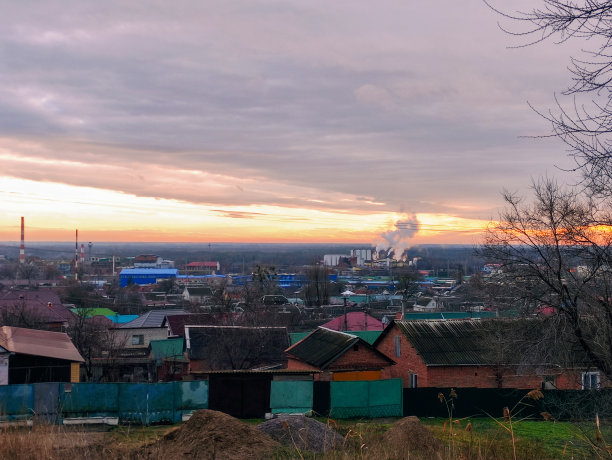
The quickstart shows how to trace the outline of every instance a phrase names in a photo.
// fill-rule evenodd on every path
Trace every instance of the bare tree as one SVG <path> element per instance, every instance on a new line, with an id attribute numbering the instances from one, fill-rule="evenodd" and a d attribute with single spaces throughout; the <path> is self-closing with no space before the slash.
<path id="1" fill-rule="evenodd" d="M 313 264 L 306 269 L 306 282 L 304 288 L 304 295 L 306 305 L 319 307 L 329 303 L 330 287 L 328 268 L 321 264 Z"/>
<path id="2" fill-rule="evenodd" d="M 534 198 L 532 203 L 525 203 L 521 198 L 509 193 L 503 195 L 508 206 L 501 214 L 499 220 L 491 225 L 481 250 L 484 257 L 502 264 L 504 279 L 532 309 L 543 306 L 553 307 L 563 320 L 556 325 L 569 331 L 577 347 L 583 352 L 586 362 L 597 368 L 612 380 L 612 235 L 609 224 L 612 220 L 604 206 L 575 188 L 565 188 L 551 180 L 542 180 L 533 185 Z"/>
<path id="3" fill-rule="evenodd" d="M 31 262 L 20 264 L 18 267 L 17 272 L 19 277 L 28 281 L 28 284 L 30 284 L 32 280 L 37 278 L 39 273 L 38 266 Z"/>
<path id="4" fill-rule="evenodd" d="M 91 380 L 93 376 L 93 369 L 96 358 L 104 358 L 107 364 L 106 366 L 108 372 L 113 372 L 112 366 L 107 365 L 115 359 L 116 359 L 118 351 L 124 347 L 127 338 L 122 339 L 109 326 L 106 322 L 99 319 L 90 317 L 91 312 L 91 308 L 79 308 L 76 314 L 70 318 L 67 333 L 85 361 L 84 367 L 87 382 Z"/>
<path id="5" fill-rule="evenodd" d="M 551 39 L 560 44 L 572 40 L 580 40 L 584 46 L 580 56 L 571 56 L 569 68 L 572 82 L 565 91 L 555 98 L 556 107 L 547 111 L 538 111 L 552 126 L 552 136 L 560 138 L 568 145 L 587 186 L 596 194 L 612 197 L 612 0 L 541 0 L 529 11 L 511 13 L 495 6 L 495 0 L 484 0 L 487 4 L 510 22 L 510 27 L 501 26 L 509 33 L 522 39 L 521 47 Z"/>

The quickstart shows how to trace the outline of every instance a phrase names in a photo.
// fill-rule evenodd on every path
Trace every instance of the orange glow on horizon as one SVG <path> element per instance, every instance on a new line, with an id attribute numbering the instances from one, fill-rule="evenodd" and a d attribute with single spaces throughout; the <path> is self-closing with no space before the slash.
<path id="1" fill-rule="evenodd" d="M 318 243 L 340 243 L 373 244 L 381 234 L 389 229 L 398 217 L 398 213 L 379 211 L 374 212 L 361 209 L 330 209 L 323 207 L 295 208 L 284 206 L 263 205 L 239 206 L 234 205 L 216 206 L 190 203 L 174 200 L 135 196 L 114 191 L 52 183 L 44 183 L 0 177 L 0 241 L 18 241 L 20 229 L 20 216 L 25 216 L 26 230 L 26 241 L 74 241 L 74 230 L 78 228 L 81 241 L 116 242 L 155 242 Z M 410 241 L 411 245 L 430 243 L 449 244 L 457 243 L 472 244 L 479 241 L 488 222 L 442 214 L 418 213 L 419 230 Z"/>

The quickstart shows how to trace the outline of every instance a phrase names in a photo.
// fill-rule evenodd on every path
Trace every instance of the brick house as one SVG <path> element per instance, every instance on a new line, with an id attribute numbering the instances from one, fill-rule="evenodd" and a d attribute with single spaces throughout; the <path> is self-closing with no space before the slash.
<path id="1" fill-rule="evenodd" d="M 394 361 L 359 337 L 349 333 L 331 330 L 320 326 L 303 339 L 293 345 L 286 350 L 288 361 L 287 366 L 288 370 L 302 370 L 321 371 L 315 378 L 326 381 L 355 380 L 378 380 L 383 378 L 383 370 L 393 365 Z"/>
<path id="2" fill-rule="evenodd" d="M 502 343 L 496 333 L 503 327 L 508 330 L 515 330 L 512 323 L 498 320 L 460 320 L 456 321 L 393 321 L 382 333 L 373 345 L 377 350 L 393 358 L 397 364 L 383 371 L 383 378 L 402 378 L 406 387 L 438 387 L 515 388 L 522 389 L 545 388 L 572 389 L 591 388 L 593 380 L 599 385 L 598 373 L 577 369 L 569 370 L 553 363 L 531 364 L 522 360 L 524 351 L 519 343 Z M 537 327 L 536 320 L 524 320 Z M 503 354 L 498 346 L 506 346 Z M 522 347 L 528 341 L 522 340 Z M 585 375 L 588 381 L 584 384 Z"/>

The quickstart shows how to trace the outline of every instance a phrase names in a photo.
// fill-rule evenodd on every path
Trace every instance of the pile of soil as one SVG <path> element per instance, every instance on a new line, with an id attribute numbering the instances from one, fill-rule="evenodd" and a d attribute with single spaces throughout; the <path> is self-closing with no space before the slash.
<path id="1" fill-rule="evenodd" d="M 270 458 L 273 452 L 281 446 L 267 435 L 229 415 L 220 412 L 209 410 L 199 410 L 194 413 L 191 418 L 179 428 L 167 434 L 162 438 L 144 448 L 144 454 L 151 458 L 182 458 L 228 460 L 241 459 L 259 459 Z"/>
<path id="2" fill-rule="evenodd" d="M 331 449 L 343 447 L 344 438 L 339 434 L 325 424 L 313 419 L 300 415 L 283 415 L 260 424 L 257 428 L 268 435 L 275 440 L 285 445 L 295 447 L 300 450 L 312 451 L 320 453 Z"/>
<path id="3" fill-rule="evenodd" d="M 414 454 L 420 454 L 432 459 L 442 458 L 443 446 L 441 442 L 435 438 L 430 430 L 426 427 L 422 425 L 418 417 L 410 416 L 401 419 L 385 432 L 383 436 L 383 446 L 385 453 L 393 458 L 414 458 Z"/>

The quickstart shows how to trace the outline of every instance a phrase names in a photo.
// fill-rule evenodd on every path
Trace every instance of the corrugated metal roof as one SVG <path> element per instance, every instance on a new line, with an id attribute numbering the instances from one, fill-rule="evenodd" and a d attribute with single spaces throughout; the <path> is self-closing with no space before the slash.
<path id="1" fill-rule="evenodd" d="M 187 314 L 183 309 L 170 309 L 168 310 L 152 310 L 129 322 L 120 325 L 119 328 L 149 328 L 162 327 L 166 316 L 181 314 Z"/>
<path id="2" fill-rule="evenodd" d="M 163 359 L 183 359 L 184 338 L 173 338 L 175 339 L 153 340 L 150 343 L 152 355 L 159 365 Z"/>
<path id="3" fill-rule="evenodd" d="M 74 362 L 84 362 L 84 360 L 66 333 L 45 331 L 7 326 L 0 327 L 0 346 L 11 352 L 66 360 Z"/>
<path id="4" fill-rule="evenodd" d="M 210 287 L 204 286 L 190 287 L 188 285 L 185 289 L 187 290 L 189 295 L 192 296 L 212 296 L 213 294 L 212 290 Z"/>
<path id="5" fill-rule="evenodd" d="M 347 331 L 351 332 L 358 331 L 382 331 L 384 328 L 381 321 L 369 315 L 365 312 L 354 311 L 346 313 L 346 319 Z M 341 315 L 320 326 L 337 331 L 344 331 L 344 324 L 345 316 Z"/>
<path id="6" fill-rule="evenodd" d="M 173 269 L 168 269 L 146 268 L 125 268 L 121 270 L 120 275 L 124 276 L 129 275 L 177 275 L 179 270 L 175 268 Z"/>
<path id="7" fill-rule="evenodd" d="M 340 355 L 360 340 L 357 336 L 348 333 L 336 331 L 321 327 L 319 327 L 302 340 L 287 349 L 286 353 L 291 355 L 298 359 L 316 367 L 323 369 Z"/>
<path id="8" fill-rule="evenodd" d="M 234 369 L 249 369 L 286 362 L 285 350 L 289 344 L 289 337 L 285 327 L 253 327 L 231 326 L 191 325 L 185 326 L 189 357 L 190 359 L 205 362 L 211 370 Z"/>
<path id="9" fill-rule="evenodd" d="M 360 338 L 369 344 L 372 345 L 380 335 L 383 331 L 350 331 L 349 333 L 356 336 Z M 290 333 L 291 346 L 308 336 L 312 332 L 300 332 L 296 333 Z"/>
<path id="10" fill-rule="evenodd" d="M 117 314 L 112 310 L 108 308 L 104 307 L 100 307 L 98 308 L 71 308 L 70 311 L 74 314 L 78 316 L 83 316 L 89 318 L 95 316 L 113 316 Z"/>
<path id="11" fill-rule="evenodd" d="M 395 325 L 399 328 L 427 365 L 482 365 L 489 364 L 488 354 L 489 352 L 487 335 L 483 321 L 457 321 L 436 322 L 428 321 L 396 321 Z"/>

